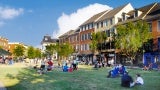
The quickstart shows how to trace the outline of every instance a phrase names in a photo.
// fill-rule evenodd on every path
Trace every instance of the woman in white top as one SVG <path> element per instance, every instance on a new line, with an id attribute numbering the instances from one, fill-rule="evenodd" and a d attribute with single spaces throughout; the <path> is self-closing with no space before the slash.
<path id="1" fill-rule="evenodd" d="M 136 74 L 135 86 L 136 85 L 143 85 L 144 83 L 143 78 L 139 75 L 141 74 Z"/>

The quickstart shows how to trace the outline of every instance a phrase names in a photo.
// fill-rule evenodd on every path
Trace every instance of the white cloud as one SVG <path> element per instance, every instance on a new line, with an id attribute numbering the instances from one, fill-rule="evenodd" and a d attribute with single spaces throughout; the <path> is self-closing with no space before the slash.
<path id="1" fill-rule="evenodd" d="M 18 9 L 5 7 L 0 7 L 0 20 L 5 19 L 12 19 L 18 16 L 24 12 L 25 11 L 21 8 Z"/>
<path id="2" fill-rule="evenodd" d="M 22 14 L 24 11 L 22 8 L 16 9 L 15 8 L 3 7 L 0 6 L 0 27 L 1 27 L 5 24 L 5 20 L 12 19 Z"/>
<path id="3" fill-rule="evenodd" d="M 92 4 L 88 6 L 78 9 L 77 11 L 72 13 L 68 15 L 64 13 L 62 13 L 62 14 L 58 19 L 57 21 L 58 25 L 58 30 L 55 30 L 53 33 L 53 37 L 57 37 L 65 33 L 70 30 L 74 30 L 84 22 L 91 17 L 96 14 L 103 11 L 108 9 L 112 9 L 112 8 L 106 5 L 101 5 L 103 4 L 94 3 L 96 4 Z"/>

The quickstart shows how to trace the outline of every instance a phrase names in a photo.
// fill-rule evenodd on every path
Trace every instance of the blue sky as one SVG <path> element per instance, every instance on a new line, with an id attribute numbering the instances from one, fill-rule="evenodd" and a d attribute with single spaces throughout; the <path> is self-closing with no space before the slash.
<path id="1" fill-rule="evenodd" d="M 102 11 L 109 8 L 115 8 L 128 3 L 131 3 L 134 8 L 136 8 L 152 3 L 156 2 L 160 2 L 160 0 L 0 0 L 0 36 L 4 37 L 9 39 L 9 42 L 21 42 L 27 45 L 38 46 L 39 46 L 42 39 L 44 35 L 48 34 L 54 37 L 56 37 L 69 30 L 70 29 L 76 29 L 74 28 L 79 26 L 78 25 L 94 14 Z M 87 13 L 91 15 L 82 14 Z M 71 23 L 73 24 L 68 24 Z"/>

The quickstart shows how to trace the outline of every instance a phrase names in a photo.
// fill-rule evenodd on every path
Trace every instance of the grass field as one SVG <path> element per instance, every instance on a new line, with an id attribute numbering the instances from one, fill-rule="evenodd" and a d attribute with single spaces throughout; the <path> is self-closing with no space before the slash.
<path id="1" fill-rule="evenodd" d="M 140 70 L 128 69 L 130 75 L 134 78 L 136 73 L 140 73 L 144 79 L 144 85 L 140 86 L 136 86 L 132 88 L 125 88 L 120 86 L 120 77 L 116 78 L 106 78 L 107 73 L 108 75 L 108 70 L 111 68 L 103 68 L 96 70 L 92 69 L 92 67 L 88 66 L 79 66 L 79 68 L 78 70 L 71 73 L 65 72 L 60 71 L 62 70 L 57 69 L 42 75 L 37 74 L 35 70 L 33 68 L 24 66 L 20 64 L 16 64 L 14 65 L 9 65 L 11 66 L 5 65 L 0 65 L 1 70 L 0 71 L 0 81 L 3 82 L 7 89 L 8 90 L 131 90 L 129 89 L 136 90 L 160 90 L 160 72 L 154 71 L 144 71 Z"/>

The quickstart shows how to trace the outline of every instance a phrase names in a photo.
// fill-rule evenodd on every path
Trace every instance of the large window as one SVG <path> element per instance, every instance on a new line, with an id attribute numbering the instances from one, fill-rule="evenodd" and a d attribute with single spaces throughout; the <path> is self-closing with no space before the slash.
<path id="1" fill-rule="evenodd" d="M 101 27 L 103 27 L 103 20 L 101 23 Z"/>
<path id="2" fill-rule="evenodd" d="M 97 23 L 97 30 L 99 27 L 99 23 Z"/>
<path id="3" fill-rule="evenodd" d="M 91 33 L 88 33 L 88 39 L 92 38 L 91 37 Z"/>
<path id="4" fill-rule="evenodd" d="M 105 24 L 107 27 L 108 25 L 108 21 L 106 19 Z"/>
<path id="5" fill-rule="evenodd" d="M 152 23 L 148 23 L 149 25 L 149 32 L 152 32 Z"/>
<path id="6" fill-rule="evenodd" d="M 92 29 L 92 24 L 89 24 L 89 29 Z"/>
<path id="7" fill-rule="evenodd" d="M 114 24 L 113 23 L 112 17 L 110 20 L 110 25 Z"/>
<path id="8" fill-rule="evenodd" d="M 110 30 L 107 30 L 106 33 L 107 37 L 110 37 Z"/>

